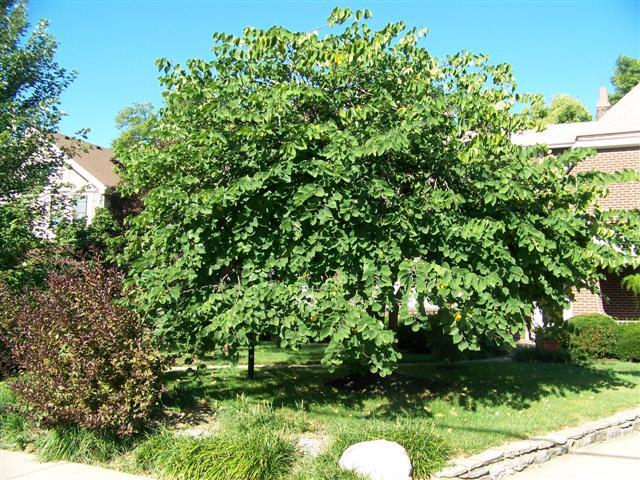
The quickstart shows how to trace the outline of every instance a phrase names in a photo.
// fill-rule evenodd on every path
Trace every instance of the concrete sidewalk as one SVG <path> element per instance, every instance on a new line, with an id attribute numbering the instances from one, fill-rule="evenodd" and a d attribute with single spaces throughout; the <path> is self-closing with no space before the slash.
<path id="1" fill-rule="evenodd" d="M 511 480 L 601 480 L 605 479 L 616 480 L 633 480 L 640 479 L 640 432 L 635 432 L 610 440 L 589 445 L 553 459 L 536 467 L 532 467 L 507 479 Z"/>
<path id="2" fill-rule="evenodd" d="M 132 475 L 102 468 L 68 462 L 42 463 L 38 462 L 35 455 L 18 452 L 0 450 L 0 480 L 153 480 L 152 478 Z"/>

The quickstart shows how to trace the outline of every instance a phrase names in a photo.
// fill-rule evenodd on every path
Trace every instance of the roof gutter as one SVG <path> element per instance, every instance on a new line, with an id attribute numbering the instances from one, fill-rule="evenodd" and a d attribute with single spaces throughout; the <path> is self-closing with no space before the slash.
<path id="1" fill-rule="evenodd" d="M 579 147 L 588 148 L 616 148 L 640 146 L 640 131 L 634 131 L 632 132 L 627 132 L 607 134 L 584 135 L 576 137 L 576 142 L 572 145 L 577 148 Z"/>

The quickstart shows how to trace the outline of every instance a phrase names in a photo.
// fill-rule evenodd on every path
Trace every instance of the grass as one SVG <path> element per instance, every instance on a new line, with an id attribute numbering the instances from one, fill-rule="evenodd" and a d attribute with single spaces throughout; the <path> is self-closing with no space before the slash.
<path id="1" fill-rule="evenodd" d="M 402 365 L 394 375 L 384 378 L 351 375 L 345 370 L 331 374 L 320 368 L 259 370 L 254 381 L 247 379 L 244 370 L 232 369 L 168 372 L 165 377 L 166 391 L 163 400 L 172 418 L 178 417 L 183 422 L 212 426 L 211 436 L 194 438 L 176 434 L 168 422 L 164 430 L 124 444 L 87 431 L 71 429 L 45 432 L 36 442 L 41 458 L 103 463 L 132 472 L 145 472 L 164 479 L 209 479 L 356 480 L 354 474 L 339 470 L 338 460 L 344 449 L 356 442 L 379 438 L 397 441 L 407 449 L 413 463 L 415 480 L 424 480 L 453 456 L 472 454 L 502 443 L 526 438 L 608 415 L 620 410 L 638 406 L 640 395 L 640 364 L 617 362 L 597 362 L 592 364 L 530 363 L 488 361 L 479 363 Z M 317 458 L 297 456 L 295 443 L 302 432 L 325 440 L 326 448 Z M 0 382 L 0 434 L 12 430 L 9 412 L 4 405 L 14 403 L 13 395 Z M 15 430 L 24 434 L 26 427 L 18 425 Z"/>
<path id="2" fill-rule="evenodd" d="M 640 397 L 640 365 L 620 362 L 601 362 L 590 365 L 543 363 L 485 362 L 460 364 L 453 367 L 435 364 L 401 367 L 396 374 L 381 380 L 343 385 L 335 381 L 344 372 L 331 375 L 320 369 L 288 370 L 261 370 L 254 381 L 245 380 L 246 373 L 234 369 L 213 371 L 190 375 L 183 372 L 167 373 L 168 387 L 166 403 L 184 411 L 197 407 L 195 398 L 214 409 L 225 408 L 242 395 L 251 402 L 266 402 L 287 414 L 302 409 L 315 429 L 330 436 L 345 430 L 359 430 L 364 423 L 374 420 L 389 422 L 400 420 L 425 423 L 460 455 L 474 453 L 492 446 L 609 415 L 619 410 L 636 406 Z"/>
<path id="3" fill-rule="evenodd" d="M 154 436 L 137 447 L 134 453 L 136 465 L 141 470 L 155 474 L 159 474 L 164 478 L 187 480 L 222 480 L 235 479 L 258 480 L 277 480 L 284 477 L 291 469 L 295 459 L 295 449 L 293 441 L 285 437 L 281 432 L 265 429 L 259 429 L 242 433 L 236 430 L 227 430 L 210 438 L 198 439 L 165 434 Z"/>
<path id="4" fill-rule="evenodd" d="M 15 395 L 6 384 L 0 382 L 0 448 L 14 448 L 23 449 L 26 445 L 32 441 L 32 435 L 28 423 L 24 417 L 14 410 L 16 406 L 16 399 Z"/>
<path id="5" fill-rule="evenodd" d="M 120 454 L 128 450 L 133 443 L 134 439 L 125 440 L 99 432 L 75 427 L 71 427 L 63 429 L 55 429 L 46 431 L 36 439 L 35 443 L 40 461 L 67 461 L 81 463 L 107 463 Z"/>
<path id="6" fill-rule="evenodd" d="M 133 453 L 135 470 L 158 475 L 163 478 L 188 480 L 207 479 L 215 480 L 220 479 L 276 480 L 285 477 L 291 470 L 296 458 L 296 435 L 311 428 L 304 413 L 297 409 L 275 409 L 267 402 L 254 402 L 240 396 L 234 401 L 219 405 L 216 411 L 215 431 L 205 430 L 210 436 L 202 438 L 192 438 L 166 431 L 151 437 L 137 446 Z"/>
<path id="7" fill-rule="evenodd" d="M 269 402 L 253 402 L 246 397 L 240 397 L 235 401 L 222 406 L 218 412 L 218 420 L 222 428 L 229 430 L 235 430 L 241 433 L 250 433 L 257 430 L 267 430 L 291 433 L 299 433 L 308 431 L 313 429 L 304 412 L 301 408 L 291 409 L 275 409 Z"/>

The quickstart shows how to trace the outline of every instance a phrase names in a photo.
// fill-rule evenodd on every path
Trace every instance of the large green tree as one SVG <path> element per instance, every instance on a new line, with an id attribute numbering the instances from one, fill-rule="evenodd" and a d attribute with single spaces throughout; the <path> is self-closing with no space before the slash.
<path id="1" fill-rule="evenodd" d="M 144 210 L 131 221 L 125 257 L 132 264 L 129 279 L 132 301 L 156 322 L 163 336 L 196 352 L 214 348 L 231 353 L 266 334 L 275 335 L 283 346 L 296 346 L 312 339 L 328 340 L 324 363 L 331 367 L 353 361 L 381 374 L 390 372 L 398 357 L 393 329 L 397 321 L 419 329 L 443 331 L 459 349 L 478 349 L 481 339 L 507 344 L 530 316 L 535 302 L 548 307 L 567 304 L 571 286 L 594 286 L 597 263 L 613 264 L 623 255 L 608 247 L 615 241 L 621 251 L 628 247 L 612 225 L 626 218 L 627 213 L 602 213 L 594 204 L 610 177 L 595 173 L 568 175 L 590 152 L 574 149 L 554 157 L 543 147 L 523 147 L 512 144 L 510 135 L 533 125 L 528 115 L 514 113 L 519 96 L 508 64 L 490 65 L 485 56 L 462 52 L 439 60 L 418 44 L 422 32 L 394 22 L 375 32 L 368 25 L 369 12 L 335 9 L 328 20 L 334 31 L 323 36 L 275 27 L 265 30 L 246 27 L 241 37 L 216 33 L 212 60 L 190 59 L 184 67 L 159 60 L 165 102 L 152 135 L 157 141 L 125 144 L 117 150 L 126 194 L 144 194 Z M 634 175 L 627 172 L 615 175 L 616 182 Z"/>
<path id="2" fill-rule="evenodd" d="M 640 58 L 637 58 L 620 55 L 617 59 L 611 81 L 614 86 L 614 91 L 610 96 L 611 103 L 614 104 L 618 101 L 633 88 L 640 83 Z"/>
<path id="3" fill-rule="evenodd" d="M 29 34 L 25 1 L 0 0 L 0 273 L 10 271 L 23 261 L 25 253 L 34 246 L 36 239 L 33 233 L 42 217 L 41 193 L 49 181 L 50 176 L 61 160 L 59 152 L 53 148 L 53 134 L 60 118 L 59 99 L 61 93 L 71 80 L 72 76 L 55 62 L 54 57 L 57 45 L 54 39 L 47 31 L 47 21 L 41 20 Z"/>

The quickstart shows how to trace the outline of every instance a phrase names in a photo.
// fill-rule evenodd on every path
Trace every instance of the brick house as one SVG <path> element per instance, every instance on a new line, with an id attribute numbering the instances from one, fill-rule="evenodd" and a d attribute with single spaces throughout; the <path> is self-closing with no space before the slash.
<path id="1" fill-rule="evenodd" d="M 612 172 L 628 169 L 640 170 L 640 83 L 612 107 L 609 102 L 606 88 L 601 88 L 595 121 L 550 125 L 542 132 L 524 132 L 514 137 L 514 142 L 524 145 L 545 144 L 556 153 L 568 148 L 581 147 L 594 148 L 598 153 L 594 156 L 575 167 L 574 172 L 593 170 Z M 575 300 L 571 307 L 565 314 L 566 318 L 585 313 L 600 313 L 607 314 L 619 320 L 640 319 L 640 301 L 621 286 L 621 279 L 631 271 L 605 272 L 605 277 L 600 283 L 601 296 L 585 291 L 575 291 Z M 640 209 L 640 183 L 611 184 L 609 195 L 600 203 L 603 208 L 630 209 Z"/>

